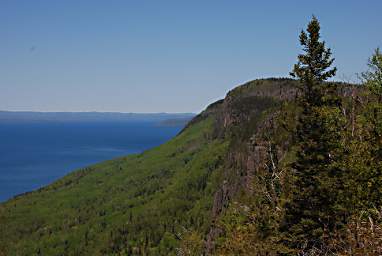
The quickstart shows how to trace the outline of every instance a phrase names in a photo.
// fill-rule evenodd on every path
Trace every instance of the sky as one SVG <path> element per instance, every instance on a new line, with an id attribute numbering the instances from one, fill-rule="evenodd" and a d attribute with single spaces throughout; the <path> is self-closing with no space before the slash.
<path id="1" fill-rule="evenodd" d="M 191 1 L 99 0 L 0 0 L 0 110 L 25 111 L 89 111 L 146 112 L 198 112 L 217 99 L 223 98 L 230 89 L 249 80 L 268 77 L 287 77 L 301 49 L 298 42 L 298 34 L 307 24 L 314 13 L 321 22 L 323 39 L 332 50 L 338 70 L 336 80 L 356 81 L 356 74 L 365 70 L 368 58 L 376 47 L 382 46 L 382 0 L 341 0 L 335 1 L 323 0 L 257 1 L 195 0 Z"/>

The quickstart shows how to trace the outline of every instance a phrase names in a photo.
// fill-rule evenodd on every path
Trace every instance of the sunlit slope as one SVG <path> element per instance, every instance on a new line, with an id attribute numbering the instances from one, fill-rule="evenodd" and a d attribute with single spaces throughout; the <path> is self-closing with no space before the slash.
<path id="1" fill-rule="evenodd" d="M 179 135 L 167 143 L 138 155 L 134 155 L 104 162 L 72 173 L 45 188 L 13 199 L 0 206 L 0 251 L 5 255 L 100 255 L 121 252 L 140 254 L 144 252 L 154 255 L 175 254 L 175 248 L 179 245 L 179 233 L 191 230 L 201 234 L 208 232 L 213 195 L 218 185 L 224 157 L 229 143 L 220 139 L 212 139 L 214 118 L 206 117 L 192 124 Z"/>
<path id="2" fill-rule="evenodd" d="M 199 255 L 212 248 L 221 231 L 218 221 L 231 201 L 254 176 L 251 168 L 254 157 L 248 151 L 255 141 L 262 138 L 259 132 L 280 108 L 283 101 L 292 99 L 296 96 L 295 81 L 288 79 L 278 79 L 272 78 L 251 81 L 230 91 L 225 98 L 212 104 L 203 112 L 191 120 L 183 131 L 173 139 L 165 144 L 140 154 L 112 160 L 77 171 L 38 191 L 22 195 L 5 203 L 0 205 L 0 254 L 9 255 L 172 255 L 188 253 Z"/>

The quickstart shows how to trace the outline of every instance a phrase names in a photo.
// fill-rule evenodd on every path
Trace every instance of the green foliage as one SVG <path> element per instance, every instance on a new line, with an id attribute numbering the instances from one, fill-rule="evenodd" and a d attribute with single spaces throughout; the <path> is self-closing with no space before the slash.
<path id="1" fill-rule="evenodd" d="M 308 127 L 304 127 L 306 132 L 300 134 L 299 143 L 297 150 L 297 159 L 292 165 L 294 173 L 294 192 L 292 198 L 285 206 L 286 210 L 284 226 L 281 228 L 287 232 L 286 238 L 292 248 L 302 248 L 321 247 L 324 235 L 328 236 L 332 232 L 340 227 L 345 214 L 345 210 L 338 197 L 343 189 L 342 178 L 343 172 L 339 164 L 343 155 L 343 142 L 341 136 L 341 129 L 344 125 L 344 120 L 338 108 L 328 107 L 315 107 L 312 111 L 304 120 L 304 125 L 311 125 Z"/>
<path id="2" fill-rule="evenodd" d="M 45 188 L 16 198 L 0 206 L 0 247 L 10 255 L 32 255 L 36 254 L 49 255 L 111 255 L 121 253 L 129 254 L 164 255 L 174 255 L 179 243 L 178 233 L 185 228 L 192 228 L 198 236 L 203 237 L 209 228 L 212 198 L 219 182 L 223 161 L 228 143 L 211 137 L 214 123 L 210 117 L 189 127 L 174 139 L 163 145 L 140 154 L 121 158 L 105 162 L 73 173 Z"/>
<path id="3" fill-rule="evenodd" d="M 204 238 L 197 232 L 193 230 L 184 230 L 182 233 L 181 238 L 182 240 L 180 248 L 177 249 L 177 255 L 192 256 L 198 256 L 203 255 L 204 250 L 205 242 Z"/>
<path id="4" fill-rule="evenodd" d="M 322 82 L 334 76 L 337 70 L 335 67 L 333 69 L 329 69 L 335 59 L 331 57 L 331 49 L 325 47 L 325 42 L 320 42 L 320 24 L 314 15 L 307 28 L 307 32 L 301 30 L 300 39 L 300 43 L 303 48 L 304 54 L 298 55 L 298 63 L 294 65 L 293 71 L 290 74 L 294 77 L 300 79 L 304 102 L 308 104 L 319 104 L 322 97 Z"/>
<path id="5" fill-rule="evenodd" d="M 347 133 L 347 139 L 349 142 L 346 148 L 347 150 L 346 159 L 343 163 L 345 169 L 347 169 L 350 175 L 346 181 L 346 185 L 349 192 L 348 197 L 343 200 L 348 200 L 348 208 L 351 209 L 353 214 L 357 214 L 358 211 L 367 211 L 379 208 L 382 204 L 382 100 L 382 56 L 378 48 L 370 59 L 368 64 L 369 70 L 361 74 L 364 80 L 365 93 L 364 93 L 366 101 L 364 105 L 358 106 L 358 108 L 353 110 L 353 131 Z"/>
<path id="6" fill-rule="evenodd" d="M 382 205 L 382 180 L 381 159 L 378 152 L 381 148 L 380 139 L 374 135 L 374 130 L 369 119 L 370 115 L 368 108 L 362 111 L 357 117 L 357 122 L 353 134 L 347 131 L 347 143 L 345 147 L 345 152 L 343 160 L 341 163 L 343 169 L 346 170 L 347 174 L 344 178 L 345 189 L 347 193 L 343 197 L 343 201 L 346 203 L 349 214 L 355 214 L 360 211 L 377 208 Z"/>
<path id="7" fill-rule="evenodd" d="M 276 255 L 277 251 L 280 249 L 278 245 L 275 245 L 275 235 L 278 235 L 274 231 L 274 219 L 278 213 L 270 211 L 270 207 L 266 204 L 260 208 L 254 205 L 249 204 L 248 200 L 240 199 L 241 203 L 237 202 L 233 202 L 220 222 L 221 227 L 224 229 L 225 237 L 220 239 L 216 253 L 216 255 Z M 245 200 L 248 204 L 242 204 Z"/>
<path id="8" fill-rule="evenodd" d="M 361 74 L 361 79 L 362 77 L 364 83 L 374 94 L 378 95 L 382 95 L 382 55 L 379 48 L 377 48 L 371 58 L 369 59 L 368 64 L 369 70 L 362 73 Z M 381 97 L 380 100 L 381 102 Z"/>

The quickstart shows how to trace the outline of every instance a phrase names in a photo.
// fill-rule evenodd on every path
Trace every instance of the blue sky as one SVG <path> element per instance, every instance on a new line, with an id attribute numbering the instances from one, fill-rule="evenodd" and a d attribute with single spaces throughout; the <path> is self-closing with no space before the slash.
<path id="1" fill-rule="evenodd" d="M 363 71 L 366 67 L 366 61 L 376 47 L 382 46 L 382 29 L 381 0 L 357 1 L 298 1 L 238 1 L 166 1 L 64 0 L 0 0 L 0 110 L 62 111 L 109 111 L 132 112 L 198 112 L 208 104 L 224 96 L 228 90 L 241 83 L 257 78 L 287 76 L 299 52 L 298 35 L 314 13 L 321 21 L 323 38 L 332 49 L 339 69 L 337 79 L 355 80 L 355 73 Z"/>

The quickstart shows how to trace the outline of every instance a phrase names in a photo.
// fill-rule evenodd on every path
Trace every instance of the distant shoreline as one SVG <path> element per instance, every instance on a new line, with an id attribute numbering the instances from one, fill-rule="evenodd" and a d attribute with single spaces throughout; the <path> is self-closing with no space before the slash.
<path id="1" fill-rule="evenodd" d="M 196 115 L 193 113 L 132 113 L 110 112 L 45 112 L 23 111 L 0 111 L 0 123 L 9 122 L 34 122 L 32 121 L 41 122 L 90 122 L 131 121 L 150 121 L 167 124 L 177 122 L 184 122 L 184 120 L 189 120 Z"/>

